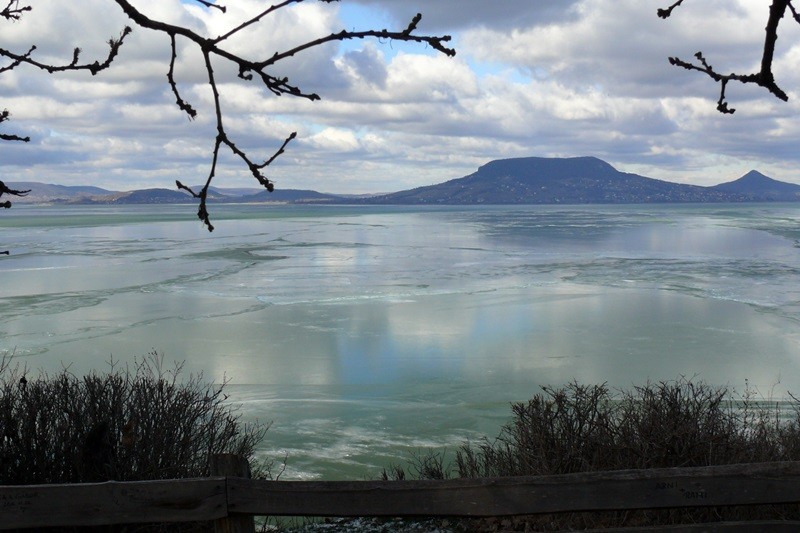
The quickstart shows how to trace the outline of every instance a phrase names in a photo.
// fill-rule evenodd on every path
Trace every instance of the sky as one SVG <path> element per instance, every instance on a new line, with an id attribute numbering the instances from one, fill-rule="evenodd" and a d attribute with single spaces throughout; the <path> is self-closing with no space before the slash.
<path id="1" fill-rule="evenodd" d="M 782 22 L 774 66 L 777 82 L 790 96 L 789 102 L 779 101 L 758 87 L 730 84 L 727 95 L 735 115 L 717 113 L 718 86 L 705 76 L 670 66 L 669 55 L 689 59 L 700 50 L 718 71 L 743 73 L 758 68 L 770 0 L 689 0 L 666 21 L 655 14 L 671 0 L 344 0 L 335 4 L 308 0 L 276 11 L 226 45 L 228 50 L 256 60 L 342 29 L 404 29 L 416 13 L 422 13 L 418 34 L 451 34 L 457 55 L 450 59 L 427 46 L 365 39 L 316 47 L 277 64 L 272 73 L 322 97 L 321 101 L 274 95 L 254 82 L 239 81 L 223 59 L 214 59 L 228 134 L 258 162 L 269 158 L 292 131 L 299 135 L 265 173 L 279 188 L 341 193 L 392 192 L 466 176 L 490 160 L 526 156 L 553 157 L 596 156 L 623 171 L 676 182 L 709 185 L 734 180 L 754 168 L 776 179 L 800 183 L 800 26 L 788 17 Z M 166 77 L 170 51 L 168 37 L 136 26 L 111 68 L 95 76 L 85 72 L 49 75 L 26 65 L 0 75 L 0 109 L 10 110 L 13 120 L 0 126 L 0 132 L 31 136 L 31 143 L 0 142 L 0 180 L 32 181 L 125 190 L 203 183 L 209 174 L 215 131 L 212 98 L 200 55 L 190 42 L 179 40 L 176 79 L 181 94 L 200 114 L 192 122 L 177 107 Z M 36 45 L 36 58 L 68 64 L 74 47 L 81 47 L 83 59 L 103 58 L 107 39 L 118 36 L 129 21 L 114 0 L 28 0 L 34 9 L 17 23 L 1 22 L 0 47 L 23 52 Z M 228 12 L 205 8 L 190 0 L 136 0 L 131 3 L 151 18 L 183 25 L 210 37 L 219 35 L 274 3 L 261 0 L 221 0 Z M 228 152 L 222 155 L 213 184 L 219 187 L 259 187 L 243 163 Z"/>

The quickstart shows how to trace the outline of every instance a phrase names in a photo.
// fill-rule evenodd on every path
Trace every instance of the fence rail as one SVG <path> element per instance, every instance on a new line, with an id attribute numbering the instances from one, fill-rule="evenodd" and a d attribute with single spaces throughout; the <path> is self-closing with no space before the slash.
<path id="1" fill-rule="evenodd" d="M 268 481 L 226 476 L 197 479 L 58 485 L 0 486 L 0 529 L 125 524 L 153 522 L 181 522 L 235 519 L 257 515 L 277 516 L 450 517 L 505 516 L 577 511 L 594 511 L 800 503 L 800 462 L 777 462 L 704 467 L 614 471 L 545 476 L 443 480 L 393 481 Z"/>

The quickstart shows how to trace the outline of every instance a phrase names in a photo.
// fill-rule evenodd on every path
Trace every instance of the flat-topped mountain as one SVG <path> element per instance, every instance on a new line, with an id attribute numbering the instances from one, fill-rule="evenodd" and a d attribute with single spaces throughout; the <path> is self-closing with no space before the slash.
<path id="1" fill-rule="evenodd" d="M 443 183 L 371 198 L 368 203 L 405 204 L 555 204 L 709 202 L 744 201 L 738 193 L 705 187 L 673 183 L 618 171 L 609 164 L 595 157 L 553 158 L 528 157 L 493 161 L 482 166 L 473 174 Z"/>

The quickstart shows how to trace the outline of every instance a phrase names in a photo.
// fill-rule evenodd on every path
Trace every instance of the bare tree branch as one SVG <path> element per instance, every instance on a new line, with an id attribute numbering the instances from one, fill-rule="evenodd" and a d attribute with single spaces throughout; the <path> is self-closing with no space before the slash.
<path id="1" fill-rule="evenodd" d="M 29 136 L 22 137 L 17 135 L 11 134 L 0 134 L 0 140 L 7 141 L 16 141 L 27 142 L 31 141 Z"/>
<path id="2" fill-rule="evenodd" d="M 284 142 L 277 152 L 262 164 L 256 164 L 241 150 L 230 139 L 225 131 L 219 95 L 209 54 L 205 53 L 204 58 L 215 105 L 218 134 L 215 141 L 210 172 L 206 181 L 199 193 L 195 193 L 191 188 L 176 180 L 176 186 L 191 193 L 196 198 L 200 199 L 198 211 L 198 217 L 205 224 L 209 231 L 213 231 L 214 227 L 211 223 L 206 201 L 209 188 L 215 175 L 220 147 L 224 144 L 247 165 L 256 180 L 270 192 L 274 191 L 274 184 L 262 174 L 261 170 L 274 161 L 284 150 L 288 143 L 296 137 L 296 132 L 292 133 Z"/>
<path id="3" fill-rule="evenodd" d="M 212 41 L 216 44 L 228 38 L 247 27 L 260 21 L 262 18 L 271 13 L 290 4 L 301 2 L 305 0 L 285 0 L 284 2 L 272 6 L 262 12 L 222 35 Z"/>
<path id="4" fill-rule="evenodd" d="M 269 59 L 256 64 L 259 70 L 272 65 L 283 59 L 293 56 L 297 53 L 310 48 L 333 41 L 338 41 L 354 39 L 362 39 L 366 37 L 371 37 L 385 39 L 411 41 L 428 44 L 437 50 L 449 56 L 454 56 L 456 51 L 441 44 L 450 40 L 450 36 L 437 37 L 421 36 L 414 36 L 409 34 L 416 26 L 415 21 L 418 21 L 421 15 L 417 14 L 408 29 L 401 32 L 390 32 L 384 29 L 379 31 L 372 30 L 357 32 L 349 32 L 344 30 L 309 42 L 282 53 L 277 53 Z"/>
<path id="5" fill-rule="evenodd" d="M 11 189 L 6 186 L 4 182 L 0 181 L 0 198 L 3 194 L 7 194 L 17 196 L 26 196 L 31 190 L 17 190 Z M 0 203 L 0 207 L 7 208 L 5 209 L 11 208 L 12 204 L 10 201 Z"/>
<path id="6" fill-rule="evenodd" d="M 19 6 L 19 0 L 9 0 L 7 5 L 0 12 L 0 18 L 4 18 L 7 20 L 19 20 L 24 12 L 30 11 L 32 10 L 31 6 Z"/>
<path id="7" fill-rule="evenodd" d="M 219 10 L 224 13 L 227 11 L 225 10 L 227 10 L 225 6 L 218 5 L 214 3 L 203 0 L 195 0 L 199 3 L 205 6 L 205 7 L 214 8 Z"/>
<path id="8" fill-rule="evenodd" d="M 702 52 L 696 52 L 694 56 L 698 62 L 685 61 L 677 57 L 669 57 L 670 64 L 689 70 L 702 72 L 720 84 L 720 96 L 717 102 L 717 110 L 725 114 L 732 114 L 736 111 L 728 105 L 725 92 L 729 81 L 736 81 L 744 84 L 753 83 L 766 89 L 777 98 L 784 101 L 788 101 L 788 94 L 776 84 L 772 68 L 779 26 L 788 8 L 791 12 L 796 22 L 800 23 L 800 18 L 793 4 L 793 0 L 773 0 L 769 10 L 759 71 L 747 74 L 739 74 L 733 73 L 723 74 L 713 68 L 707 61 Z M 666 9 L 659 9 L 657 13 L 659 17 L 666 19 L 671 15 L 673 10 L 681 5 L 684 0 L 679 0 Z"/>
<path id="9" fill-rule="evenodd" d="M 171 43 L 171 57 L 169 66 L 169 70 L 167 74 L 168 81 L 176 98 L 176 103 L 180 109 L 188 114 L 190 119 L 194 119 L 198 112 L 189 104 L 182 99 L 178 90 L 174 77 L 174 68 L 177 57 L 175 35 L 170 35 Z"/>
<path id="10" fill-rule="evenodd" d="M 684 0 L 678 0 L 672 4 L 672 5 L 665 9 L 657 9 L 657 13 L 659 17 L 665 19 L 670 17 L 674 9 L 678 7 L 682 4 Z"/>
<path id="11" fill-rule="evenodd" d="M 9 141 L 16 141 L 29 142 L 31 137 L 21 137 L 16 135 L 10 134 L 0 134 L 0 140 Z M 10 112 L 6 109 L 2 110 L 4 111 L 0 111 L 0 123 L 5 122 L 10 119 Z"/>
<path id="12" fill-rule="evenodd" d="M 788 6 L 792 14 L 792 15 L 796 22 L 800 23 L 800 15 L 796 9 L 791 1 L 788 4 Z"/>
<path id="13" fill-rule="evenodd" d="M 108 41 L 109 49 L 108 55 L 103 62 L 95 61 L 91 63 L 78 64 L 81 48 L 74 48 L 72 61 L 68 64 L 64 65 L 55 65 L 40 62 L 31 58 L 32 53 L 36 50 L 35 46 L 31 47 L 25 54 L 18 54 L 6 49 L 0 48 L 0 57 L 5 57 L 12 60 L 13 68 L 23 63 L 33 66 L 52 74 L 58 72 L 88 70 L 94 75 L 110 66 L 118 54 L 119 50 L 123 43 L 125 38 L 132 32 L 131 28 L 126 26 L 118 39 L 111 39 Z"/>
<path id="14" fill-rule="evenodd" d="M 24 54 L 19 54 L 6 49 L 0 48 L 0 57 L 11 59 L 10 63 L 0 68 L 0 74 L 18 67 L 23 64 L 28 64 L 52 74 L 58 72 L 87 70 L 94 75 L 110 66 L 115 59 L 125 39 L 132 31 L 130 27 L 125 27 L 118 39 L 112 39 L 108 40 L 109 50 L 108 55 L 102 63 L 98 61 L 83 64 L 79 64 L 81 49 L 76 47 L 73 50 L 71 63 L 59 65 L 40 62 L 32 58 L 32 54 L 36 50 L 36 46 L 31 46 Z M 18 7 L 18 1 L 11 1 L 0 13 L 1 17 L 11 20 L 18 20 L 23 12 L 31 10 L 30 6 Z M 29 142 L 31 137 L 9 134 L 0 134 L 0 140 Z M 0 116 L 0 123 L 7 121 L 11 115 L 7 110 L 3 110 Z"/>
<path id="15" fill-rule="evenodd" d="M 0 198 L 4 194 L 19 196 L 26 196 L 31 190 L 14 190 L 7 187 L 4 182 L 0 181 Z"/>

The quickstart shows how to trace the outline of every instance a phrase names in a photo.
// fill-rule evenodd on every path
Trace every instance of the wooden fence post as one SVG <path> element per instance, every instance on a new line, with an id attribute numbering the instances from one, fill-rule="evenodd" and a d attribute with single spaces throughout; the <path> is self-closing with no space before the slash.
<path id="1" fill-rule="evenodd" d="M 233 454 L 220 454 L 211 456 L 210 461 L 210 472 L 211 476 L 229 476 L 249 479 L 251 475 L 249 463 L 245 457 Z M 252 515 L 248 516 L 230 516 L 215 520 L 214 524 L 216 533 L 255 533 L 254 519 Z"/>

